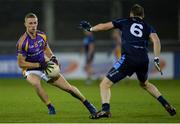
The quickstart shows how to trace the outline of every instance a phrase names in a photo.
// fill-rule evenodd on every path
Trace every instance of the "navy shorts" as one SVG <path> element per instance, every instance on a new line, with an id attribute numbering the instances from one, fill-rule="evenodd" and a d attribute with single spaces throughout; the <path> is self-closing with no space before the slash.
<path id="1" fill-rule="evenodd" d="M 148 67 L 149 61 L 148 56 L 143 58 L 144 57 L 137 59 L 139 58 L 134 57 L 130 57 L 127 55 L 123 54 L 121 58 L 116 62 L 110 70 L 107 75 L 107 78 L 113 82 L 114 83 L 118 82 L 119 81 L 127 76 L 131 76 L 134 73 L 136 73 L 138 80 L 142 83 L 143 83 L 147 80 L 148 76 Z"/>

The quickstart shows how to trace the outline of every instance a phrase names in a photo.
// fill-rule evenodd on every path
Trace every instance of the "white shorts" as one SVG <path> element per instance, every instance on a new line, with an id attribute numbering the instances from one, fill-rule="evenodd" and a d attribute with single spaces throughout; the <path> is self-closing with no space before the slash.
<path id="1" fill-rule="evenodd" d="M 26 77 L 30 74 L 34 74 L 38 76 L 42 79 L 46 81 L 46 82 L 50 80 L 52 78 L 48 78 L 47 76 L 43 71 L 39 70 L 29 70 L 25 72 L 25 77 Z"/>

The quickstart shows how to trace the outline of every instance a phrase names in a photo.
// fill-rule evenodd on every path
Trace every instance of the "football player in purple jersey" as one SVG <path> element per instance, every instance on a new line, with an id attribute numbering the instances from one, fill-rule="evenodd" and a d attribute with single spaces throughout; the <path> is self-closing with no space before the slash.
<path id="1" fill-rule="evenodd" d="M 33 13 L 29 13 L 25 16 L 25 20 L 24 24 L 26 28 L 26 32 L 21 36 L 17 44 L 17 58 L 19 67 L 22 69 L 22 73 L 23 75 L 26 79 L 34 88 L 40 98 L 45 104 L 49 110 L 49 114 L 54 115 L 52 114 L 56 114 L 55 109 L 48 96 L 43 88 L 41 84 L 41 80 L 43 79 L 44 80 L 48 83 L 71 94 L 74 97 L 80 100 L 85 106 L 89 111 L 92 114 L 96 113 L 96 109 L 83 95 L 76 87 L 72 85 L 66 80 L 62 74 L 54 78 L 48 78 L 45 72 L 45 70 L 52 65 L 48 65 L 48 60 L 52 61 L 58 65 L 60 65 L 56 57 L 55 57 L 48 44 L 47 38 L 44 32 L 37 30 L 38 23 L 38 19 L 36 15 Z"/>

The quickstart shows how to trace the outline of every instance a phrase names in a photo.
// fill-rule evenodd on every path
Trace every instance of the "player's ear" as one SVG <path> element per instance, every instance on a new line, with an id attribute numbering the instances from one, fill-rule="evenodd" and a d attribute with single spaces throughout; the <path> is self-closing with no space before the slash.
<path id="1" fill-rule="evenodd" d="M 26 22 L 24 22 L 24 26 L 26 27 Z"/>
<path id="2" fill-rule="evenodd" d="M 130 13 L 130 17 L 134 17 L 134 15 L 131 11 Z"/>
<path id="3" fill-rule="evenodd" d="M 143 13 L 142 18 L 145 18 L 145 14 L 144 15 Z"/>

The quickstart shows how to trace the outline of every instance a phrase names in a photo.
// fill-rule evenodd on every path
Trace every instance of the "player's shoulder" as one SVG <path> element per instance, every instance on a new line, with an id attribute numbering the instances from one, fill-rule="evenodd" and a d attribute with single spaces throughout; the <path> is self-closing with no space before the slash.
<path id="1" fill-rule="evenodd" d="M 138 17 L 130 17 L 130 19 L 134 24 L 134 22 L 137 23 L 141 24 L 146 27 L 150 28 L 152 26 L 150 25 L 149 25 L 147 21 Z"/>
<path id="2" fill-rule="evenodd" d="M 44 39 L 44 41 L 47 41 L 47 37 L 45 33 L 43 31 L 37 30 L 37 35 L 38 35 Z"/>
<path id="3" fill-rule="evenodd" d="M 22 35 L 21 35 L 19 39 L 17 44 L 22 44 L 27 38 L 27 33 L 26 32 Z"/>
<path id="4" fill-rule="evenodd" d="M 23 43 L 27 40 L 27 36 L 28 36 L 26 32 L 22 35 L 21 35 L 16 45 L 18 48 L 19 49 L 22 47 Z"/>
<path id="5" fill-rule="evenodd" d="M 155 28 L 151 25 L 147 23 L 146 24 L 147 29 L 151 32 L 149 33 L 156 33 L 156 32 Z"/>
<path id="6" fill-rule="evenodd" d="M 119 18 L 112 20 L 112 24 L 113 24 L 115 28 L 120 28 L 121 29 L 124 24 L 125 26 L 126 22 L 127 24 L 128 18 Z"/>
<path id="7" fill-rule="evenodd" d="M 46 35 L 45 32 L 41 31 L 42 30 L 37 30 L 37 34 Z"/>
<path id="8" fill-rule="evenodd" d="M 154 27 L 145 20 L 143 18 L 142 22 L 144 26 L 145 27 L 149 30 L 155 32 L 155 31 Z"/>
<path id="9" fill-rule="evenodd" d="M 116 18 L 118 19 L 114 19 L 113 21 L 118 23 L 123 22 L 129 21 L 129 18 Z"/>

